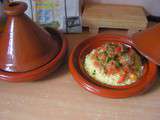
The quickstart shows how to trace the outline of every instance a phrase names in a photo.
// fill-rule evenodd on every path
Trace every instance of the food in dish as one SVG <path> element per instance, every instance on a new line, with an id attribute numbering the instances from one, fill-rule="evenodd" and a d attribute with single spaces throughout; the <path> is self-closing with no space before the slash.
<path id="1" fill-rule="evenodd" d="M 87 54 L 84 60 L 84 68 L 85 70 L 88 74 L 91 77 L 95 80 L 103 84 L 114 86 L 122 86 L 129 85 L 136 82 L 142 75 L 143 73 L 143 65 L 140 57 L 136 51 L 129 46 L 125 44 L 117 43 L 109 42 L 111 43 L 107 43 L 97 48 L 92 50 L 89 54 Z"/>

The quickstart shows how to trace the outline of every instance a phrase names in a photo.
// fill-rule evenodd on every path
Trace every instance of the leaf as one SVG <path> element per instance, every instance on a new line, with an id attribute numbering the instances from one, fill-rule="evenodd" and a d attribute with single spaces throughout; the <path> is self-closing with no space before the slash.
<path id="1" fill-rule="evenodd" d="M 118 61 L 116 61 L 116 67 L 119 67 L 117 68 L 121 67 L 122 64 Z"/>
<path id="2" fill-rule="evenodd" d="M 94 70 L 92 74 L 95 75 L 96 74 L 96 70 Z"/>
<path id="3" fill-rule="evenodd" d="M 106 61 L 108 64 L 113 58 L 112 57 L 108 57 Z"/>

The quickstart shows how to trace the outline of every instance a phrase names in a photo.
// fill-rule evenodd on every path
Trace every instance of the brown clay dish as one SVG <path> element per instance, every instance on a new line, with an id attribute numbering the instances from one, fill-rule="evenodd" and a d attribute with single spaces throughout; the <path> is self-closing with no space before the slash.
<path id="1" fill-rule="evenodd" d="M 58 32 L 57 31 L 50 28 L 46 28 L 46 30 L 42 28 L 31 20 L 28 16 L 24 14 L 24 13 L 27 8 L 27 4 L 23 2 L 12 2 L 5 5 L 4 13 L 5 12 L 7 16 L 7 21 L 3 32 L 0 37 L 0 80 L 10 81 L 15 82 L 25 81 L 36 80 L 41 78 L 47 75 L 57 69 L 63 61 L 66 54 L 67 48 L 67 42 L 65 38 Z"/>
<path id="2" fill-rule="evenodd" d="M 26 15 L 24 13 L 27 8 L 27 4 L 23 2 L 13 2 L 6 4 L 4 8 L 4 11 L 7 17 L 6 25 L 5 26 L 2 35 L 0 39 L 0 69 L 5 71 L 8 72 L 25 72 L 33 70 L 46 64 L 55 58 L 59 50 L 58 51 L 58 46 L 56 40 L 53 39 L 49 33 L 45 31 L 45 30 L 35 23 Z"/>
<path id="3" fill-rule="evenodd" d="M 92 80 L 86 73 L 83 68 L 82 63 L 84 57 L 88 52 L 102 44 L 103 44 L 110 41 L 113 42 L 118 42 L 130 45 L 131 46 L 133 46 L 132 42 L 129 38 L 122 36 L 104 35 L 97 35 L 97 36 L 90 38 L 80 43 L 77 47 L 73 49 L 69 58 L 69 68 L 72 74 L 75 79 L 84 89 L 88 90 L 88 91 L 101 96 L 113 98 L 123 98 L 131 96 L 137 95 L 149 89 L 152 85 L 156 79 L 157 67 L 155 64 L 150 61 L 145 62 L 144 65 L 145 65 L 144 70 L 143 76 L 135 83 L 127 86 L 119 87 L 106 86 L 97 82 L 93 82 L 93 78 Z"/>
<path id="4" fill-rule="evenodd" d="M 57 43 L 58 45 L 59 51 L 55 57 L 55 58 L 50 61 L 46 64 L 40 67 L 30 71 L 24 72 L 8 72 L 1 70 L 0 71 L 0 80 L 8 81 L 13 82 L 23 82 L 27 81 L 38 80 L 46 76 L 52 72 L 54 72 L 64 61 L 65 56 L 66 58 L 67 48 L 67 40 L 58 32 L 57 31 L 50 28 L 46 28 L 46 29 L 52 37 Z"/>

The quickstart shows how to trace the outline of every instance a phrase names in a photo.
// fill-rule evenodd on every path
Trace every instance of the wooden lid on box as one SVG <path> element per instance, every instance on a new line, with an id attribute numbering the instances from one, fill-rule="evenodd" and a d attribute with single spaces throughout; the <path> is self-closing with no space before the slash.
<path id="1" fill-rule="evenodd" d="M 134 34 L 132 38 L 134 44 L 138 51 L 145 57 L 153 62 L 158 65 L 160 65 L 160 24 L 157 24 L 152 27 L 141 32 Z"/>

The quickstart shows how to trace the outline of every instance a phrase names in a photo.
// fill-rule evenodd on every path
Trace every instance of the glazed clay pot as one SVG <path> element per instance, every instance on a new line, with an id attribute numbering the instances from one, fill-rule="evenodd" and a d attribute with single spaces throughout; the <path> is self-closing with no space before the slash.
<path id="1" fill-rule="evenodd" d="M 156 24 L 156 25 L 150 28 L 135 34 L 130 38 L 124 36 L 108 35 L 98 35 L 85 40 L 78 45 L 73 49 L 69 58 L 69 67 L 72 74 L 75 79 L 84 89 L 88 90 L 88 91 L 101 96 L 113 98 L 124 98 L 140 94 L 149 89 L 153 84 L 156 80 L 157 72 L 157 65 L 160 65 L 160 54 L 159 50 L 160 46 L 160 24 Z M 119 87 L 107 86 L 99 82 L 95 82 L 95 80 L 90 77 L 89 76 L 84 70 L 83 65 L 84 57 L 93 49 L 104 44 L 109 41 L 112 42 L 118 42 L 130 45 L 131 46 L 137 50 L 141 55 L 147 59 L 147 61 L 144 65 L 144 71 L 143 75 L 138 81 L 133 84 L 127 86 Z"/>
<path id="2" fill-rule="evenodd" d="M 5 14 L 6 12 L 7 18 L 7 22 L 1 37 L 0 40 L 0 69 L 5 71 L 8 72 L 25 72 L 33 70 L 46 64 L 50 62 L 57 54 L 59 50 L 58 47 L 56 40 L 53 40 L 53 39 L 50 34 L 41 28 L 26 16 L 24 13 L 27 8 L 26 4 L 22 2 L 13 2 L 8 4 L 7 4 L 4 9 Z"/>
<path id="3" fill-rule="evenodd" d="M 53 72 L 57 70 L 64 61 L 66 56 L 67 50 L 67 41 L 63 36 L 62 34 L 57 31 L 52 29 L 53 28 L 45 28 L 49 33 L 52 37 L 52 38 L 56 40 L 58 45 L 60 49 L 58 53 L 53 60 L 52 60 L 48 63 L 31 71 L 25 72 L 6 72 L 2 70 L 0 70 L 0 80 L 12 82 L 24 82 L 29 81 L 38 80 L 42 78 L 43 78 Z"/>
<path id="4" fill-rule="evenodd" d="M 98 95 L 100 96 L 112 98 L 124 98 L 141 94 L 142 93 L 147 90 L 152 86 L 156 79 L 157 71 L 157 65 L 150 61 L 145 62 L 144 66 L 144 72 L 142 77 L 134 84 L 132 84 L 127 86 L 121 87 L 105 86 L 101 84 L 98 82 L 93 81 L 84 71 L 83 65 L 82 61 L 83 61 L 85 56 L 92 50 L 95 48 L 96 48 L 107 42 L 119 42 L 123 44 L 127 44 L 134 47 L 134 45 L 131 40 L 127 37 L 123 36 L 109 35 L 105 34 L 107 35 L 98 35 L 87 39 L 82 42 L 75 47 L 72 51 L 69 58 L 69 68 L 74 78 L 78 83 L 79 85 L 88 91 Z"/>
<path id="5" fill-rule="evenodd" d="M 67 51 L 67 41 L 60 32 L 57 31 L 51 28 L 44 28 L 46 29 L 41 28 L 37 25 L 24 14 L 24 12 L 27 8 L 26 4 L 22 2 L 14 2 L 6 5 L 5 9 L 5 13 L 6 13 L 8 18 L 7 21 L 4 31 L 0 36 L 0 80 L 14 82 L 22 82 L 27 81 L 38 80 L 44 77 L 53 72 L 64 62 Z"/>

